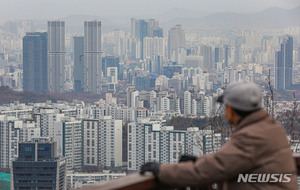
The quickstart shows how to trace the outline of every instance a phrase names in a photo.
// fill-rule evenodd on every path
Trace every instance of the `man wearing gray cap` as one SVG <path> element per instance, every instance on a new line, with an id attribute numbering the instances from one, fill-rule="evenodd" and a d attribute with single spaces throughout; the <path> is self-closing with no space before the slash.
<path id="1" fill-rule="evenodd" d="M 225 104 L 225 116 L 228 121 L 235 129 L 235 131 L 228 142 L 217 152 L 213 154 L 208 154 L 198 158 L 189 155 L 185 155 L 181 158 L 180 163 L 172 164 L 159 164 L 155 162 L 148 162 L 141 167 L 141 173 L 151 172 L 156 176 L 158 180 L 164 184 L 178 188 L 188 186 L 205 186 L 215 182 L 222 183 L 221 189 L 241 189 L 245 190 L 256 189 L 266 190 L 287 189 L 297 189 L 297 171 L 291 150 L 289 146 L 286 134 L 282 126 L 271 118 L 266 111 L 262 109 L 262 94 L 260 89 L 255 83 L 236 82 L 229 85 L 217 101 Z"/>

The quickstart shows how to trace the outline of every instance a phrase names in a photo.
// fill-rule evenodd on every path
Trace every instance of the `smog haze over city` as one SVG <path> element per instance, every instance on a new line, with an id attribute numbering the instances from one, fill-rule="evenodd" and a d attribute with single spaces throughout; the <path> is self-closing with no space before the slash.
<path id="1" fill-rule="evenodd" d="M 185 155 L 204 158 L 208 154 L 217 154 L 221 147 L 232 139 L 233 128 L 251 114 L 265 115 L 270 121 L 275 118 L 285 130 L 282 142 L 295 154 L 300 152 L 300 0 L 1 0 L 0 7 L 0 189 L 38 189 L 42 186 L 46 189 L 75 189 L 124 177 L 130 174 L 139 172 L 142 166 L 149 161 L 161 164 L 176 163 Z M 231 84 L 250 85 L 248 93 L 243 94 L 231 101 L 224 99 Z M 249 107 L 247 97 L 253 102 Z M 264 147 L 265 143 L 252 149 Z"/>
<path id="2" fill-rule="evenodd" d="M 198 12 L 207 15 L 220 12 L 225 12 L 244 13 L 248 14 L 262 11 L 269 8 L 274 7 L 285 9 L 290 9 L 295 8 L 300 5 L 299 0 L 242 0 L 244 1 L 236 0 L 193 0 L 154 0 L 150 1 L 144 0 L 130 0 L 126 1 L 122 0 L 113 0 L 109 1 L 103 0 L 45 0 L 42 1 L 38 0 L 15 0 L 11 1 L 7 0 L 2 0 L 0 10 L 0 21 L 3 22 L 7 20 L 17 20 L 50 19 L 60 19 L 72 15 L 87 15 L 101 17 L 101 18 L 118 16 L 135 17 L 149 17 L 154 18 L 161 17 L 164 15 L 168 16 L 168 12 L 174 10 L 178 11 L 176 15 L 178 17 L 189 17 L 189 12 Z M 193 17 L 200 17 L 203 15 L 198 15 L 194 13 Z M 181 9 L 184 11 L 182 15 Z"/>

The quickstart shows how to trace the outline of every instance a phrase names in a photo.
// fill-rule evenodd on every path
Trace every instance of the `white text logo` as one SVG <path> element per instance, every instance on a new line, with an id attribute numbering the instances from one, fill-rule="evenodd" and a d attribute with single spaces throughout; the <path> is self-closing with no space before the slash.
<path id="1" fill-rule="evenodd" d="M 291 181 L 291 178 L 292 174 L 239 174 L 237 182 L 239 183 L 243 182 L 248 183 L 279 183 L 277 182 L 287 183 Z"/>

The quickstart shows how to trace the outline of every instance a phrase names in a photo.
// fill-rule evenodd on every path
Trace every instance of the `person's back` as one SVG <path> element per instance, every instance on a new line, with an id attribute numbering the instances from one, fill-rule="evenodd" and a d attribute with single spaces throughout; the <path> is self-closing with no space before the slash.
<path id="1" fill-rule="evenodd" d="M 254 163 L 251 169 L 246 172 L 234 177 L 223 184 L 229 189 L 294 189 L 297 182 L 296 175 L 296 168 L 292 153 L 289 146 L 286 134 L 282 126 L 276 122 L 263 110 L 259 110 L 244 118 L 239 124 L 231 139 L 235 143 L 239 143 L 239 138 L 244 138 L 246 146 L 253 147 L 252 158 Z M 254 183 L 244 183 L 250 181 Z M 249 145 L 247 145 L 247 141 L 249 141 Z"/>
<path id="2" fill-rule="evenodd" d="M 215 182 L 219 183 L 224 182 L 221 189 L 259 189 L 263 190 L 268 189 L 297 189 L 297 172 L 291 149 L 290 149 L 286 134 L 282 126 L 274 121 L 265 110 L 261 109 L 262 103 L 262 95 L 258 86 L 252 83 L 236 82 L 228 86 L 223 95 L 218 98 L 218 101 L 226 104 L 225 109 L 225 116 L 228 121 L 235 129 L 229 141 L 221 147 L 219 151 L 213 154 L 204 155 L 198 158 L 193 158 L 189 161 L 185 159 L 185 162 L 174 164 L 169 164 L 147 163 L 141 167 L 141 172 L 150 171 L 163 183 L 174 187 L 195 186 L 209 185 Z"/>

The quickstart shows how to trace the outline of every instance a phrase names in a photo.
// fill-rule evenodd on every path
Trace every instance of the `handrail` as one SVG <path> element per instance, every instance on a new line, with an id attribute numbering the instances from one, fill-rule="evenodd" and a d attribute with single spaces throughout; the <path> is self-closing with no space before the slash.
<path id="1" fill-rule="evenodd" d="M 145 176 L 137 174 L 130 174 L 128 176 L 109 181 L 101 184 L 97 184 L 84 187 L 82 190 L 134 190 L 141 190 L 160 189 L 169 189 L 165 187 L 164 187 L 160 184 L 158 182 L 153 176 Z M 298 175 L 300 175 L 300 154 L 295 154 L 294 157 L 298 171 Z M 206 189 L 210 189 L 212 188 L 208 188 Z"/>
<path id="2" fill-rule="evenodd" d="M 146 190 L 155 188 L 157 184 L 157 181 L 156 181 L 154 176 L 144 176 L 137 174 L 131 174 L 131 175 L 106 182 L 107 183 L 91 185 L 83 188 L 85 190 Z"/>

